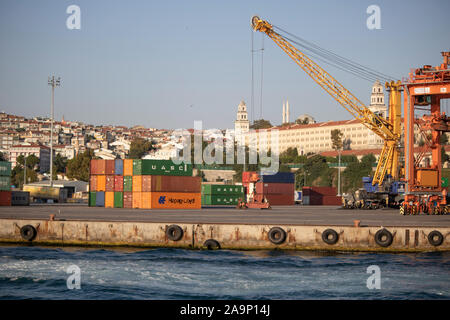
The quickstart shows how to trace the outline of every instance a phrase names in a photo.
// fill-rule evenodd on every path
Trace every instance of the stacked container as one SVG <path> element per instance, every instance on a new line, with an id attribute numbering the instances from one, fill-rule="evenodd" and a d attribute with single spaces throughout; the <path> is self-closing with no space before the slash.
<path id="1" fill-rule="evenodd" d="M 153 209 L 201 209 L 201 177 L 192 177 L 192 165 L 182 164 L 178 165 L 169 160 L 153 160 L 127 159 L 125 160 L 116 160 L 113 168 L 105 162 L 105 174 L 94 177 L 96 172 L 95 167 L 103 168 L 103 166 L 94 162 L 99 161 L 110 161 L 108 160 L 92 160 L 91 165 L 91 185 L 96 187 L 95 195 L 91 194 L 91 199 L 95 196 L 97 200 L 90 200 L 90 206 L 96 206 Z"/>
<path id="2" fill-rule="evenodd" d="M 335 187 L 303 187 L 302 191 L 303 195 L 303 204 L 308 205 L 342 205 L 342 197 L 336 196 L 337 192 Z"/>
<path id="3" fill-rule="evenodd" d="M 0 161 L 0 206 L 11 206 L 11 201 L 12 197 L 11 190 L 11 163 L 9 162 L 4 161 Z"/>
<path id="4" fill-rule="evenodd" d="M 244 200 L 244 187 L 240 185 L 227 185 L 203 184 L 201 191 L 201 205 L 237 205 L 239 200 L 239 199 Z"/>
<path id="5" fill-rule="evenodd" d="M 279 172 L 273 175 L 260 175 L 259 182 L 256 183 L 255 188 L 257 194 L 263 194 L 268 201 L 272 205 L 294 205 L 295 201 L 294 199 L 295 195 L 295 178 L 294 173 L 286 172 Z"/>

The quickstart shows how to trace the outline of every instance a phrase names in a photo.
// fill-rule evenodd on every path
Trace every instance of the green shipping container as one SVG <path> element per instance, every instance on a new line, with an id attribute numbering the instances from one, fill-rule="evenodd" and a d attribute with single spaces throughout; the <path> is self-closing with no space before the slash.
<path id="1" fill-rule="evenodd" d="M 159 160 L 137 159 L 133 159 L 133 175 L 161 175 L 184 176 L 192 176 L 193 168 L 191 164 L 185 164 L 183 163 L 178 165 L 173 163 L 171 160 Z"/>
<path id="2" fill-rule="evenodd" d="M 203 184 L 202 186 L 201 193 L 206 195 L 243 195 L 244 191 L 244 190 L 243 186 L 227 185 L 219 185 L 207 184 Z"/>
<path id="3" fill-rule="evenodd" d="M 214 195 L 202 195 L 201 200 L 201 204 L 204 205 L 236 205 L 238 204 L 238 200 L 243 198 L 243 195 Z"/>
<path id="4" fill-rule="evenodd" d="M 10 191 L 11 189 L 11 178 L 8 176 L 0 176 L 0 191 Z"/>
<path id="5" fill-rule="evenodd" d="M 123 208 L 123 192 L 114 192 L 114 207 L 117 208 Z"/>
<path id="6" fill-rule="evenodd" d="M 124 176 L 123 183 L 123 191 L 126 192 L 131 192 L 132 190 L 132 176 Z"/>
<path id="7" fill-rule="evenodd" d="M 96 205 L 96 192 L 89 192 L 89 206 L 91 207 L 95 207 Z"/>
<path id="8" fill-rule="evenodd" d="M 11 176 L 11 163 L 9 162 L 4 161 L 0 161 L 0 176 Z"/>

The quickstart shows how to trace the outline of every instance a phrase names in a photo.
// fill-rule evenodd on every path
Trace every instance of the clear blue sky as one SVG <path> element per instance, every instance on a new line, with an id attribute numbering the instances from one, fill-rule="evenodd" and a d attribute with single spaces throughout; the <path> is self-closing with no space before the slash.
<path id="1" fill-rule="evenodd" d="M 255 14 L 284 29 L 348 58 L 382 72 L 399 77 L 406 76 L 411 68 L 426 64 L 437 65 L 443 61 L 439 52 L 450 49 L 450 1 L 379 1 L 373 0 L 337 1 L 211 1 L 109 1 L 103 0 L 39 1 L 1 0 L 0 5 L 0 110 L 26 116 L 48 116 L 50 112 L 50 89 L 47 84 L 47 78 L 51 73 L 62 77 L 62 86 L 56 90 L 55 116 L 94 124 L 141 125 L 160 128 L 192 128 L 194 120 L 203 120 L 204 128 L 232 128 L 239 101 L 244 99 L 250 107 L 251 86 L 251 37 L 250 18 Z M 285 53 L 266 37 L 264 58 L 263 117 L 275 124 L 281 123 L 282 100 L 288 97 L 291 108 L 291 120 L 301 114 L 308 113 L 320 121 L 350 119 L 350 115 L 315 84 Z M 330 67 L 323 66 L 334 76 L 364 102 L 369 103 L 371 83 Z M 366 25 L 366 7 L 375 3 L 381 7 L 381 30 L 367 30 Z M 67 30 L 66 25 L 66 9 L 71 3 L 81 7 L 81 30 Z M 256 70 L 255 119 L 259 119 L 259 70 Z M 254 35 L 255 45 L 261 45 L 261 33 Z M 259 60 L 255 60 L 255 68 L 259 68 Z"/>

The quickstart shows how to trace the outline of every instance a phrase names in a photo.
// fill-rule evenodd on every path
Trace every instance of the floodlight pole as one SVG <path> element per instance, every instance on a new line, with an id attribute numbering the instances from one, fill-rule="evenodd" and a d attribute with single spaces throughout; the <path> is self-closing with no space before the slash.
<path id="1" fill-rule="evenodd" d="M 48 85 L 52 86 L 51 107 L 51 123 L 50 144 L 50 186 L 53 186 L 53 179 L 52 175 L 53 167 L 53 129 L 54 109 L 54 93 L 55 87 L 60 86 L 60 81 L 61 81 L 60 77 L 56 78 L 54 76 L 48 78 Z"/>

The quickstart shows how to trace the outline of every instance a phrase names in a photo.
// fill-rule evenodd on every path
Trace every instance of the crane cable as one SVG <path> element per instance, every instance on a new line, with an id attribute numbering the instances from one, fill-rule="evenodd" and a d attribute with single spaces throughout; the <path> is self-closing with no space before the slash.
<path id="1" fill-rule="evenodd" d="M 383 81 L 389 81 L 396 78 L 377 71 L 371 68 L 364 66 L 349 59 L 343 57 L 329 50 L 323 48 L 313 43 L 291 33 L 277 26 L 272 26 L 276 29 L 298 40 L 297 41 L 286 36 L 282 36 L 286 39 L 294 43 L 313 54 L 315 58 L 325 63 L 344 71 L 352 74 L 362 79 L 369 81 L 373 81 L 379 79 Z"/>

